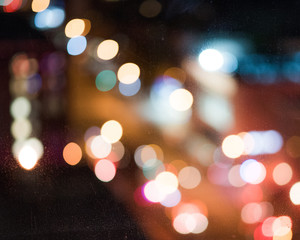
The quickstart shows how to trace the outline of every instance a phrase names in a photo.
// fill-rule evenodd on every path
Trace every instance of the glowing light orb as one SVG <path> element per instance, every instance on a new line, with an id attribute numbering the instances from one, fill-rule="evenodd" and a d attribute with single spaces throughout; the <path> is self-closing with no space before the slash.
<path id="1" fill-rule="evenodd" d="M 201 176 L 199 171 L 197 168 L 189 166 L 182 169 L 180 171 L 178 175 L 179 184 L 184 188 L 188 189 L 192 189 L 198 186 L 201 180 Z"/>
<path id="2" fill-rule="evenodd" d="M 21 119 L 14 120 L 11 127 L 11 132 L 14 138 L 18 140 L 20 140 L 25 139 L 29 137 L 32 131 L 32 126 L 29 120 L 21 118 Z"/>
<path id="3" fill-rule="evenodd" d="M 181 200 L 181 194 L 179 190 L 177 189 L 176 191 L 170 194 L 166 195 L 162 201 L 160 201 L 161 205 L 165 206 L 166 207 L 173 207 L 177 205 L 178 205 Z"/>
<path id="4" fill-rule="evenodd" d="M 107 91 L 111 90 L 115 85 L 117 81 L 116 76 L 114 72 L 110 70 L 105 70 L 101 72 L 97 75 L 96 80 L 97 81 L 95 81 L 97 89 L 104 92 Z"/>
<path id="5" fill-rule="evenodd" d="M 40 29 L 45 29 L 56 28 L 60 26 L 64 21 L 65 17 L 65 11 L 62 9 L 54 7 L 50 7 L 45 10 L 40 12 L 39 12 L 35 15 L 34 22 L 35 26 Z"/>
<path id="6" fill-rule="evenodd" d="M 101 130 L 101 135 L 104 136 L 107 141 L 111 143 L 114 143 L 120 140 L 123 134 L 123 129 L 120 123 L 114 120 L 109 120 L 102 125 Z"/>
<path id="7" fill-rule="evenodd" d="M 207 49 L 203 51 L 202 51 L 199 56 L 199 61 L 200 65 L 204 70 L 209 71 L 215 71 L 220 70 L 224 63 L 224 59 L 222 54 L 218 51 L 214 49 Z"/>
<path id="8" fill-rule="evenodd" d="M 274 169 L 273 172 L 273 179 L 275 183 L 281 186 L 286 184 L 289 183 L 292 177 L 293 173 L 292 169 L 289 164 L 283 162 L 283 163 L 278 164 Z"/>
<path id="9" fill-rule="evenodd" d="M 80 37 L 76 37 L 69 39 L 67 46 L 67 52 L 71 55 L 76 56 L 74 55 L 79 55 L 85 51 L 87 45 L 87 41 L 85 37 L 83 36 L 78 36 Z"/>
<path id="10" fill-rule="evenodd" d="M 157 159 L 157 155 L 154 149 L 149 145 L 141 145 L 135 150 L 134 157 L 135 162 L 139 168 L 143 169 L 143 167 L 147 161 L 153 159 Z"/>
<path id="11" fill-rule="evenodd" d="M 100 135 L 100 128 L 96 126 L 93 126 L 89 128 L 85 131 L 84 138 L 84 140 L 87 141 L 90 137 Z"/>
<path id="12" fill-rule="evenodd" d="M 250 159 L 245 161 L 241 164 L 240 171 L 241 178 L 246 182 L 253 184 L 257 184 L 263 181 L 266 175 L 266 170 L 263 164 L 258 162 L 257 161 L 253 159 Z"/>
<path id="13" fill-rule="evenodd" d="M 206 216 L 200 213 L 195 213 L 191 215 L 194 217 L 194 218 L 196 222 L 196 226 L 194 228 L 191 232 L 194 234 L 199 234 L 203 232 L 207 229 L 208 225 L 208 220 Z"/>
<path id="14" fill-rule="evenodd" d="M 91 142 L 90 148 L 93 155 L 98 158 L 104 158 L 108 156 L 110 154 L 112 147 L 111 143 L 110 143 L 102 136 L 97 136 L 93 138 Z"/>
<path id="15" fill-rule="evenodd" d="M 273 224 L 276 219 L 276 217 L 270 217 L 266 218 L 263 222 L 262 227 L 262 232 L 265 237 L 273 237 L 274 234 L 273 229 Z"/>
<path id="16" fill-rule="evenodd" d="M 231 167 L 230 171 L 228 173 L 228 179 L 230 184 L 235 187 L 241 187 L 245 185 L 247 183 L 241 178 L 240 173 L 240 165 L 236 165 L 232 167 Z"/>
<path id="17" fill-rule="evenodd" d="M 165 171 L 160 173 L 156 176 L 155 181 L 160 189 L 161 189 L 161 191 L 167 194 L 173 193 L 173 192 L 177 190 L 178 186 L 178 180 L 176 176 L 173 173 Z"/>
<path id="18" fill-rule="evenodd" d="M 140 79 L 138 79 L 133 83 L 129 84 L 125 84 L 121 82 L 119 84 L 119 89 L 120 93 L 124 96 L 133 96 L 138 93 L 141 87 L 141 83 Z"/>
<path id="19" fill-rule="evenodd" d="M 39 12 L 43 11 L 48 8 L 49 4 L 50 4 L 50 0 L 33 0 L 32 3 L 31 7 L 33 12 Z"/>
<path id="20" fill-rule="evenodd" d="M 120 161 L 123 157 L 125 153 L 125 148 L 123 144 L 121 143 L 123 142 L 118 141 L 112 144 L 112 149 L 111 153 L 114 153 L 114 157 L 112 159 L 108 158 L 114 162 L 116 162 Z"/>
<path id="21" fill-rule="evenodd" d="M 230 135 L 225 138 L 222 143 L 222 150 L 225 155 L 230 158 L 237 158 L 241 156 L 243 154 L 244 150 L 244 143 L 240 136 L 234 135 Z"/>
<path id="22" fill-rule="evenodd" d="M 65 35 L 70 38 L 72 38 L 76 37 L 81 36 L 85 29 L 85 23 L 83 19 L 72 19 L 66 24 L 65 29 Z"/>
<path id="23" fill-rule="evenodd" d="M 178 111 L 185 111 L 191 108 L 191 107 L 193 103 L 193 96 L 188 90 L 181 88 L 182 89 L 177 89 L 172 92 L 169 97 L 169 102 L 172 108 Z"/>
<path id="24" fill-rule="evenodd" d="M 157 184 L 154 180 L 147 182 L 144 187 L 143 190 L 144 195 L 147 200 L 151 202 L 156 203 L 160 202 L 164 199 L 166 195 Z"/>
<path id="25" fill-rule="evenodd" d="M 36 151 L 30 146 L 24 146 L 20 151 L 18 157 L 19 162 L 22 167 L 27 170 L 29 170 L 33 168 L 36 164 L 38 160 L 38 157 Z"/>
<path id="26" fill-rule="evenodd" d="M 242 220 L 246 223 L 251 224 L 258 222 L 259 222 L 262 216 L 262 212 L 263 213 L 261 205 L 257 203 L 248 203 L 242 208 L 241 215 Z"/>
<path id="27" fill-rule="evenodd" d="M 116 174 L 116 168 L 114 164 L 111 161 L 104 159 L 100 160 L 99 160 L 95 166 L 94 172 L 95 172 L 96 177 L 100 180 L 104 182 L 107 182 L 112 181 Z"/>
<path id="28" fill-rule="evenodd" d="M 191 233 L 196 226 L 196 221 L 192 215 L 187 213 L 184 213 L 177 215 L 173 222 L 173 226 L 176 231 L 181 234 L 186 234 Z"/>
<path id="29" fill-rule="evenodd" d="M 131 63 L 124 63 L 119 69 L 117 73 L 117 74 L 119 81 L 125 84 L 131 84 L 135 82 L 139 78 L 140 74 L 140 69 L 137 64 Z"/>
<path id="30" fill-rule="evenodd" d="M 292 221 L 290 217 L 288 216 L 281 216 L 276 218 L 272 225 L 272 229 L 274 234 L 274 236 L 278 236 L 278 237 L 282 236 L 282 237 L 286 235 L 291 231 L 292 225 Z"/>
<path id="31" fill-rule="evenodd" d="M 291 188 L 289 193 L 290 197 L 291 200 L 294 205 L 300 205 L 300 182 L 296 182 Z"/>
<path id="32" fill-rule="evenodd" d="M 64 147 L 63 152 L 63 157 L 67 164 L 68 163 L 70 165 L 75 165 L 79 163 L 82 157 L 82 151 L 79 145 L 73 142 L 70 142 Z"/>
<path id="33" fill-rule="evenodd" d="M 24 97 L 19 97 L 15 99 L 14 100 L 10 107 L 10 112 L 13 117 L 13 118 L 17 119 L 22 118 L 27 118 L 29 115 L 31 111 L 31 105 L 28 99 Z"/>
<path id="34" fill-rule="evenodd" d="M 117 42 L 113 40 L 105 40 L 99 44 L 97 50 L 97 55 L 100 59 L 105 60 L 109 60 L 113 58 L 117 55 L 119 50 L 119 46 Z"/>

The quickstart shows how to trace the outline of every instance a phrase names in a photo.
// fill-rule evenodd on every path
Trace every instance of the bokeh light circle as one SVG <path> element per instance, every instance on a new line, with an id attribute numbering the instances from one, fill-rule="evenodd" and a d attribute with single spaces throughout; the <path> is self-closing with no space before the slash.
<path id="1" fill-rule="evenodd" d="M 98 158 L 102 158 L 106 157 L 110 154 L 112 147 L 111 143 L 110 143 L 102 136 L 97 136 L 93 138 L 91 142 L 90 148 L 93 155 Z"/>
<path id="2" fill-rule="evenodd" d="M 15 99 L 14 100 L 10 107 L 10 112 L 14 119 L 22 118 L 27 118 L 29 115 L 31 111 L 31 105 L 28 99 L 24 97 L 19 97 Z"/>
<path id="3" fill-rule="evenodd" d="M 85 23 L 83 19 L 72 19 L 66 24 L 65 29 L 65 35 L 70 38 L 72 38 L 76 37 L 81 36 L 85 29 Z"/>
<path id="4" fill-rule="evenodd" d="M 103 160 L 100 160 L 96 163 L 94 171 L 96 176 L 100 181 L 105 182 L 110 182 L 115 177 L 116 173 L 116 168 L 114 164 L 110 161 L 106 159 L 101 159 Z"/>
<path id="5" fill-rule="evenodd" d="M 296 182 L 291 188 L 289 193 L 290 197 L 290 201 L 291 200 L 293 204 L 298 205 L 300 205 L 300 182 Z"/>
<path id="6" fill-rule="evenodd" d="M 207 71 L 215 71 L 220 70 L 224 63 L 224 59 L 223 56 L 218 50 L 212 49 L 207 49 L 203 51 L 202 51 L 199 56 L 199 62 L 202 68 Z"/>
<path id="7" fill-rule="evenodd" d="M 101 130 L 101 135 L 104 136 L 107 141 L 111 143 L 114 143 L 120 140 L 122 136 L 123 132 L 123 129 L 120 123 L 114 120 L 109 120 L 102 125 Z"/>
<path id="8" fill-rule="evenodd" d="M 97 55 L 100 59 L 105 60 L 109 60 L 113 58 L 117 55 L 119 50 L 119 46 L 117 42 L 109 39 L 110 40 L 105 40 L 98 45 L 97 51 Z"/>
<path id="9" fill-rule="evenodd" d="M 125 63 L 119 68 L 117 74 L 119 81 L 125 84 L 131 84 L 135 82 L 139 78 L 140 74 L 140 69 L 137 64 L 131 63 Z"/>
<path id="10" fill-rule="evenodd" d="M 155 181 L 160 189 L 161 189 L 161 191 L 167 194 L 169 194 L 177 190 L 178 186 L 178 181 L 177 177 L 173 173 L 165 171 L 160 173 L 156 176 Z"/>
<path id="11" fill-rule="evenodd" d="M 186 167 L 183 167 L 185 168 L 181 169 L 178 175 L 178 179 L 179 183 L 183 188 L 188 189 L 192 189 L 198 186 L 201 180 L 201 175 L 198 169 L 194 167 L 190 166 Z"/>
<path id="12" fill-rule="evenodd" d="M 179 89 L 177 89 L 172 92 L 169 97 L 169 102 L 172 108 L 178 111 L 185 111 L 191 108 L 191 107 L 193 103 L 193 96 L 188 90 L 181 88 Z"/>
<path id="13" fill-rule="evenodd" d="M 84 52 L 87 46 L 87 41 L 85 37 L 83 36 L 79 36 L 69 39 L 69 40 L 67 44 L 67 52 L 71 55 L 76 56 L 74 55 L 79 55 Z"/>
<path id="14" fill-rule="evenodd" d="M 277 165 L 276 166 L 273 171 L 273 179 L 276 184 L 281 186 L 284 185 L 285 185 L 290 182 L 291 179 L 293 174 L 293 170 L 292 169 L 288 163 L 282 162 L 284 163 L 280 163 Z"/>
<path id="15" fill-rule="evenodd" d="M 67 164 L 68 163 L 70 165 L 75 165 L 79 163 L 82 157 L 82 151 L 79 145 L 73 142 L 70 142 L 64 147 L 63 152 L 63 157 Z"/>
<path id="16" fill-rule="evenodd" d="M 38 160 L 38 156 L 35 150 L 30 146 L 24 146 L 20 151 L 18 157 L 18 159 L 20 164 L 24 169 L 29 170 L 33 168 L 36 164 Z"/>
<path id="17" fill-rule="evenodd" d="M 241 156 L 243 154 L 244 150 L 244 141 L 239 136 L 235 135 L 229 135 L 223 140 L 222 145 L 222 150 L 225 155 L 230 158 L 237 158 Z"/>
<path id="18" fill-rule="evenodd" d="M 104 70 L 97 75 L 95 83 L 98 90 L 103 91 L 103 92 L 111 90 L 115 85 L 117 80 L 114 72 L 110 70 Z"/>

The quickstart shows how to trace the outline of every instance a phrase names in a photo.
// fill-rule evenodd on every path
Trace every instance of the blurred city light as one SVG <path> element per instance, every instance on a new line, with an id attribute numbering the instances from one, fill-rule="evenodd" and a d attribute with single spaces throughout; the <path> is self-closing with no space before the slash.
<path id="1" fill-rule="evenodd" d="M 217 50 L 213 49 L 206 49 L 202 51 L 199 56 L 199 62 L 202 68 L 207 71 L 215 71 L 220 70 L 224 63 L 224 59 L 222 54 Z"/>
<path id="2" fill-rule="evenodd" d="M 119 90 L 122 95 L 127 96 L 133 96 L 138 93 L 141 87 L 141 83 L 140 79 L 138 79 L 133 83 L 129 84 L 125 84 L 121 82 L 119 82 Z"/>
<path id="3" fill-rule="evenodd" d="M 39 12 L 43 11 L 48 8 L 49 4 L 50 4 L 50 0 L 33 0 L 31 6 L 33 12 Z"/>
<path id="4" fill-rule="evenodd" d="M 101 59 L 105 60 L 109 60 L 113 58 L 118 54 L 119 50 L 119 46 L 117 42 L 109 39 L 110 40 L 105 40 L 98 45 L 97 52 L 97 56 Z"/>
<path id="5" fill-rule="evenodd" d="M 170 104 L 172 108 L 178 111 L 185 111 L 192 107 L 193 101 L 193 97 L 191 93 L 188 90 L 184 89 L 176 89 L 170 94 L 169 99 Z"/>
<path id="6" fill-rule="evenodd" d="M 110 120 L 106 122 L 101 126 L 101 134 L 107 141 L 111 143 L 115 143 L 120 140 L 123 134 L 123 129 L 120 123 L 114 120 Z"/>
<path id="7" fill-rule="evenodd" d="M 76 37 L 69 39 L 67 46 L 67 50 L 70 55 L 79 55 L 85 51 L 87 45 L 87 41 L 85 37 L 83 36 L 78 36 L 80 37 Z"/>
<path id="8" fill-rule="evenodd" d="M 45 30 L 59 27 L 64 22 L 65 16 L 65 12 L 63 9 L 56 7 L 50 7 L 45 10 L 40 12 L 39 12 L 35 15 L 34 22 L 35 26 L 40 29 Z"/>
<path id="9" fill-rule="evenodd" d="M 38 157 L 36 152 L 31 146 L 27 146 L 25 145 L 20 151 L 18 155 L 18 159 L 21 166 L 27 170 L 29 170 L 33 168 L 36 164 L 38 160 Z"/>
<path id="10" fill-rule="evenodd" d="M 291 167 L 288 163 L 283 162 L 276 165 L 276 166 L 273 171 L 273 179 L 276 184 L 281 185 L 279 186 L 285 185 L 290 182 L 291 179 L 293 174 L 293 171 Z"/>
<path id="11" fill-rule="evenodd" d="M 243 154 L 244 150 L 244 143 L 242 139 L 237 135 L 230 135 L 225 138 L 222 143 L 222 149 L 224 154 L 228 157 L 233 158 L 237 158 L 239 157 Z"/>
<path id="12" fill-rule="evenodd" d="M 97 162 L 94 169 L 95 174 L 98 179 L 103 182 L 108 182 L 112 181 L 116 174 L 116 168 L 114 164 L 110 161 L 105 159 L 102 159 Z"/>
<path id="13" fill-rule="evenodd" d="M 298 205 L 300 205 L 300 182 L 295 182 L 297 183 L 294 183 L 290 189 L 289 196 L 290 194 L 290 200 L 291 200 L 293 204 Z"/>
<path id="14" fill-rule="evenodd" d="M 137 64 L 131 63 L 124 63 L 118 70 L 117 75 L 120 82 L 126 84 L 131 84 L 135 82 L 139 78 L 140 74 L 140 69 Z"/>
<path id="15" fill-rule="evenodd" d="M 79 145 L 73 142 L 69 142 L 64 148 L 63 153 L 63 157 L 67 164 L 68 163 L 70 165 L 75 165 L 79 163 L 82 157 L 82 153 L 81 149 Z"/>
<path id="16" fill-rule="evenodd" d="M 101 72 L 97 75 L 95 82 L 97 89 L 104 92 L 107 91 L 111 90 L 115 85 L 117 81 L 116 76 L 116 75 L 113 71 L 109 70 L 105 70 Z"/>

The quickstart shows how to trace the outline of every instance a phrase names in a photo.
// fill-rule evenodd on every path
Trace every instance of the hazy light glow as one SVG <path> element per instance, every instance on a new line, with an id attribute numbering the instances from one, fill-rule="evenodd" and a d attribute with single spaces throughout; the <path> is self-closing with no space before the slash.
<path id="1" fill-rule="evenodd" d="M 208 225 L 208 222 L 207 217 L 200 213 L 191 213 L 193 214 L 187 213 L 182 213 L 178 215 L 177 215 L 174 220 L 173 222 L 173 226 L 176 231 L 181 234 L 185 234 L 192 233 L 197 234 L 201 233 L 205 231 Z"/>
<path id="2" fill-rule="evenodd" d="M 264 236 L 269 237 L 273 237 L 274 233 L 273 230 L 273 224 L 276 219 L 276 217 L 270 217 L 266 218 L 263 222 L 262 227 L 262 232 Z"/>
<path id="3" fill-rule="evenodd" d="M 115 85 L 117 81 L 116 76 L 114 72 L 110 70 L 105 70 L 101 72 L 97 75 L 96 80 L 97 81 L 95 81 L 97 89 L 101 91 L 108 91 L 112 89 Z"/>
<path id="4" fill-rule="evenodd" d="M 123 142 L 118 141 L 112 144 L 112 149 L 111 153 L 114 153 L 114 157 L 112 158 L 111 159 L 109 154 L 108 158 L 114 162 L 116 162 L 120 161 L 123 157 L 125 153 L 125 149 L 123 144 L 121 143 Z"/>
<path id="5" fill-rule="evenodd" d="M 78 36 L 80 37 L 76 37 L 69 39 L 67 46 L 67 50 L 70 55 L 79 55 L 85 51 L 87 45 L 87 41 L 85 37 L 83 36 Z"/>
<path id="6" fill-rule="evenodd" d="M 157 159 L 157 156 L 155 150 L 149 145 L 140 145 L 136 150 L 134 156 L 135 161 L 138 167 L 143 168 L 144 164 L 149 160 L 153 159 Z"/>
<path id="7" fill-rule="evenodd" d="M 135 82 L 139 77 L 140 75 L 140 69 L 137 64 L 131 63 L 124 63 L 119 69 L 117 73 L 117 74 L 119 81 L 125 84 L 131 84 Z"/>
<path id="8" fill-rule="evenodd" d="M 65 35 L 70 38 L 81 36 L 85 29 L 85 23 L 83 19 L 72 19 L 66 24 L 65 29 Z"/>
<path id="9" fill-rule="evenodd" d="M 172 108 L 178 111 L 185 111 L 191 108 L 191 107 L 193 103 L 193 98 L 192 94 L 187 90 L 182 88 L 181 89 L 177 89 L 172 92 L 169 97 L 169 102 Z"/>
<path id="10" fill-rule="evenodd" d="M 156 203 L 163 201 L 166 195 L 157 184 L 156 181 L 152 180 L 152 181 L 147 182 L 144 187 L 143 190 L 144 195 L 147 200 L 151 202 Z"/>
<path id="11" fill-rule="evenodd" d="M 117 55 L 119 50 L 119 46 L 117 42 L 109 39 L 110 40 L 105 40 L 98 45 L 97 51 L 97 55 L 100 59 L 105 60 L 109 60 L 113 58 Z"/>
<path id="12" fill-rule="evenodd" d="M 178 186 L 178 181 L 177 177 L 173 173 L 165 171 L 160 173 L 156 176 L 155 181 L 156 183 L 161 190 L 163 192 L 167 194 L 173 193 L 173 192 L 177 190 Z"/>
<path id="13" fill-rule="evenodd" d="M 90 148 L 93 155 L 98 158 L 104 158 L 108 156 L 110 154 L 112 147 L 111 143 L 110 143 L 102 136 L 97 136 L 92 139 L 92 140 Z"/>
<path id="14" fill-rule="evenodd" d="M 29 137 L 32 131 L 32 126 L 29 120 L 21 118 L 21 119 L 14 120 L 11 127 L 11 132 L 14 138 L 18 140 L 20 140 L 25 139 Z"/>
<path id="15" fill-rule="evenodd" d="M 294 205 L 300 205 L 300 182 L 296 182 L 291 188 L 289 193 L 290 197 L 291 200 Z"/>
<path id="16" fill-rule="evenodd" d="M 199 56 L 199 62 L 202 68 L 207 71 L 215 71 L 220 70 L 224 63 L 224 59 L 222 54 L 218 51 L 214 49 L 207 49 L 203 51 L 202 51 Z"/>
<path id="17" fill-rule="evenodd" d="M 121 82 L 119 82 L 119 90 L 122 95 L 127 96 L 132 96 L 138 93 L 141 87 L 141 83 L 140 79 L 137 79 L 134 83 L 130 84 L 125 84 Z"/>
<path id="18" fill-rule="evenodd" d="M 246 182 L 253 184 L 257 184 L 263 181 L 266 175 L 266 171 L 265 168 L 262 163 L 260 163 L 253 159 L 250 159 L 243 162 L 240 168 L 240 174 L 242 179 Z"/>
<path id="19" fill-rule="evenodd" d="M 241 217 L 243 221 L 244 222 L 249 224 L 253 224 L 254 223 L 259 222 L 262 216 L 262 212 L 263 213 L 261 205 L 257 203 L 247 203 L 242 209 L 241 213 Z"/>
<path id="20" fill-rule="evenodd" d="M 239 136 L 235 135 L 230 135 L 225 138 L 222 143 L 222 149 L 224 154 L 228 157 L 233 158 L 237 158 L 241 156 L 243 154 L 244 150 L 244 143 L 242 139 Z"/>
<path id="21" fill-rule="evenodd" d="M 67 164 L 68 163 L 70 165 L 75 165 L 79 163 L 82 157 L 82 151 L 79 145 L 73 142 L 69 142 L 64 148 L 63 153 L 63 157 Z"/>
<path id="22" fill-rule="evenodd" d="M 10 107 L 10 112 L 14 119 L 25 118 L 27 118 L 29 115 L 31 111 L 31 105 L 28 99 L 24 97 L 19 97 L 15 99 L 14 100 Z"/>
<path id="23" fill-rule="evenodd" d="M 279 236 L 277 237 L 288 235 L 292 228 L 292 221 L 290 217 L 288 216 L 281 216 L 276 218 L 272 225 L 272 229 L 274 233 L 274 236 Z"/>
<path id="24" fill-rule="evenodd" d="M 281 148 L 283 144 L 283 139 L 279 132 L 278 132 L 274 130 L 270 130 L 266 131 L 252 131 L 245 135 L 244 136 L 245 152 L 245 153 L 250 155 L 267 154 L 273 154 L 278 152 Z"/>
<path id="25" fill-rule="evenodd" d="M 50 0 L 33 0 L 32 3 L 31 8 L 32 6 L 32 11 L 35 12 L 39 12 L 43 11 L 48 8 L 49 4 L 50 4 Z"/>
<path id="26" fill-rule="evenodd" d="M 14 12 L 20 9 L 22 5 L 23 1 L 24 0 L 15 0 L 11 1 L 7 1 L 10 2 L 6 4 L 5 2 L 3 8 L 4 12 L 5 12 L 9 13 Z"/>
<path id="27" fill-rule="evenodd" d="M 62 9 L 54 7 L 50 7 L 45 10 L 41 12 L 39 12 L 35 15 L 34 22 L 35 26 L 40 29 L 45 29 L 56 28 L 60 26 L 64 21 L 65 17 L 65 11 Z"/>
<path id="28" fill-rule="evenodd" d="M 30 146 L 24 146 L 20 151 L 18 157 L 18 159 L 20 164 L 24 169 L 29 170 L 33 168 L 36 164 L 38 160 L 38 156 L 35 150 Z"/>
<path id="29" fill-rule="evenodd" d="M 110 161 L 105 159 L 102 159 L 97 162 L 94 169 L 96 177 L 101 181 L 106 182 L 110 182 L 115 177 L 116 173 L 116 168 L 114 164 Z"/>
<path id="30" fill-rule="evenodd" d="M 187 189 L 192 189 L 198 186 L 201 180 L 201 176 L 199 171 L 198 169 L 194 167 L 189 166 L 180 170 L 180 171 L 178 175 L 179 184 L 184 188 Z"/>
<path id="31" fill-rule="evenodd" d="M 228 174 L 228 180 L 231 185 L 235 187 L 241 187 L 245 185 L 247 183 L 241 178 L 240 173 L 240 166 L 242 165 L 236 165 L 232 167 L 231 168 Z"/>
<path id="32" fill-rule="evenodd" d="M 101 130 L 101 135 L 104 136 L 107 141 L 111 143 L 114 143 L 120 140 L 123 134 L 123 129 L 120 123 L 114 120 L 109 120 L 102 125 Z"/>
<path id="33" fill-rule="evenodd" d="M 173 207 L 177 205 L 178 205 L 181 200 L 181 194 L 179 190 L 177 189 L 176 191 L 170 194 L 166 195 L 162 201 L 160 201 L 161 205 L 165 206 L 166 207 Z"/>
<path id="34" fill-rule="evenodd" d="M 197 109 L 199 116 L 203 121 L 219 131 L 224 131 L 230 129 L 233 125 L 234 121 L 233 116 L 233 111 L 231 103 L 225 98 L 220 96 L 216 94 L 201 94 L 201 95 L 198 101 L 197 108 Z"/>
<path id="35" fill-rule="evenodd" d="M 165 168 L 163 164 L 160 160 L 153 158 L 154 159 L 150 159 L 145 162 L 142 169 L 143 169 L 143 173 L 146 178 L 150 180 L 154 179 L 158 173 L 159 170 L 161 172 L 165 170 Z"/>
<path id="36" fill-rule="evenodd" d="M 289 183 L 292 177 L 293 173 L 292 169 L 288 163 L 283 162 L 283 163 L 278 164 L 274 169 L 273 172 L 273 179 L 275 183 L 281 186 L 286 184 Z"/>
<path id="37" fill-rule="evenodd" d="M 85 143 L 90 137 L 100 135 L 100 128 L 96 126 L 93 126 L 89 128 L 85 131 L 84 137 Z"/>

